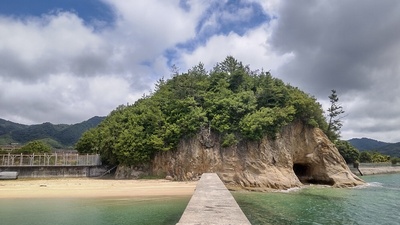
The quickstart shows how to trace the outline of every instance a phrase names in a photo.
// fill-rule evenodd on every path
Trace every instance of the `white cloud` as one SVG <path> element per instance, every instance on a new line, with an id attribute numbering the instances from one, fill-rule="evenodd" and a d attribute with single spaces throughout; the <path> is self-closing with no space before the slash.
<path id="1" fill-rule="evenodd" d="M 41 121 L 47 121 L 55 123 L 74 123 L 82 121 L 96 115 L 102 116 L 106 115 L 120 104 L 132 103 L 142 95 L 138 93 L 136 94 L 132 93 L 130 85 L 122 78 L 118 76 L 101 76 L 85 78 L 80 78 L 67 74 L 58 74 L 55 76 L 50 76 L 46 82 L 39 82 L 28 84 L 17 81 L 10 82 L 2 80 L 0 87 L 1 91 L 0 104 L 0 112 L 3 118 L 29 124 Z M 22 117 L 19 115 L 26 115 L 27 113 L 30 117 Z"/>
<path id="2" fill-rule="evenodd" d="M 242 36 L 232 32 L 227 35 L 218 35 L 210 38 L 205 45 L 199 47 L 192 52 L 184 52 L 181 57 L 182 61 L 180 63 L 190 67 L 201 62 L 205 64 L 206 68 L 212 68 L 216 62 L 220 62 L 224 60 L 226 56 L 231 55 L 246 64 L 250 64 L 252 69 L 263 69 L 267 71 L 271 70 L 274 71 L 293 58 L 293 54 L 289 53 L 282 55 L 276 54 L 271 48 L 268 41 L 271 31 L 269 25 L 264 25 L 247 32 Z"/>
<path id="3" fill-rule="evenodd" d="M 20 78 L 26 80 L 44 79 L 51 74 L 55 73 L 68 71 L 77 74 L 78 76 L 96 74 L 99 70 L 103 69 L 100 65 L 107 65 L 107 47 L 103 39 L 93 32 L 91 28 L 84 25 L 82 20 L 75 15 L 67 12 L 49 15 L 39 18 L 30 18 L 17 20 L 9 18 L 0 18 L 0 71 L 3 77 L 8 77 L 14 79 Z"/>
<path id="4" fill-rule="evenodd" d="M 0 45 L 1 113 L 2 117 L 16 122 L 31 123 L 40 123 L 46 121 L 57 123 L 69 123 L 78 122 L 96 115 L 105 115 L 120 104 L 132 103 L 150 90 L 153 86 L 154 81 L 162 76 L 168 70 L 166 58 L 162 56 L 164 51 L 178 43 L 194 36 L 197 19 L 204 7 L 196 1 L 188 2 L 190 6 L 190 12 L 179 7 L 179 1 L 108 1 L 114 8 L 119 16 L 114 26 L 109 26 L 97 31 L 74 13 L 68 12 L 57 12 L 37 17 L 18 18 L 10 17 L 0 17 Z"/>
<path id="5" fill-rule="evenodd" d="M 248 2 L 252 2 L 260 4 L 266 13 L 272 17 L 278 16 L 278 10 L 280 5 L 283 0 L 267 0 L 269 1 L 261 0 L 247 0 Z"/>
<path id="6" fill-rule="evenodd" d="M 108 0 L 109 3 L 114 6 L 116 11 L 120 17 L 115 28 L 110 30 L 109 37 L 115 43 L 119 42 L 124 43 L 126 54 L 135 62 L 150 60 L 162 54 L 167 48 L 171 48 L 176 44 L 187 40 L 194 37 L 197 21 L 203 10 L 203 6 L 195 2 L 189 2 L 191 7 L 189 12 L 179 6 L 179 0 L 169 1 L 154 1 L 156 0 L 140 1 Z"/>

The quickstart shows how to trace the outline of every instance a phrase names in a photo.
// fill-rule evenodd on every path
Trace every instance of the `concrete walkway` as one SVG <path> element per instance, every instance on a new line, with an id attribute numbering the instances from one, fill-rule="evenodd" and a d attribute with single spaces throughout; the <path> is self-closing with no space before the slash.
<path id="1" fill-rule="evenodd" d="M 236 201 L 220 179 L 216 173 L 204 173 L 201 178 L 196 187 L 196 189 L 181 218 L 177 225 L 209 225 L 213 224 L 240 225 L 249 225 L 251 224 L 238 205 Z"/>

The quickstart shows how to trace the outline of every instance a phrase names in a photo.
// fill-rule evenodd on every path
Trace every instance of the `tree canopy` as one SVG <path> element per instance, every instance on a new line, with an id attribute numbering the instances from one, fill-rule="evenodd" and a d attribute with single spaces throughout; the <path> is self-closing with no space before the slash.
<path id="1" fill-rule="evenodd" d="M 340 130 L 342 126 L 342 119 L 341 115 L 345 112 L 342 107 L 339 103 L 339 98 L 336 92 L 336 90 L 331 90 L 331 94 L 329 97 L 331 105 L 330 106 L 327 111 L 328 111 L 328 126 L 326 132 L 325 132 L 330 140 L 334 142 L 340 138 Z"/>
<path id="2" fill-rule="evenodd" d="M 337 140 L 335 144 L 339 152 L 343 157 L 345 159 L 346 163 L 353 163 L 359 160 L 360 154 L 359 150 L 358 150 L 354 147 L 347 141 L 339 140 Z"/>
<path id="3" fill-rule="evenodd" d="M 122 105 L 113 110 L 99 126 L 86 132 L 77 143 L 76 147 L 79 152 L 92 153 L 100 153 L 107 163 L 133 165 L 148 162 L 157 151 L 168 151 L 176 148 L 179 141 L 183 138 L 191 137 L 203 129 L 209 130 L 221 135 L 221 147 L 227 147 L 236 143 L 241 140 L 259 140 L 267 135 L 272 139 L 283 126 L 296 120 L 302 121 L 309 126 L 319 127 L 326 131 L 327 125 L 321 107 L 315 98 L 294 87 L 274 77 L 268 72 L 251 71 L 249 67 L 244 65 L 229 55 L 223 62 L 217 64 L 211 71 L 207 72 L 201 63 L 184 73 L 175 73 L 172 78 L 167 80 L 161 79 L 156 83 L 156 88 L 151 94 L 140 99 L 132 105 Z"/>
<path id="4" fill-rule="evenodd" d="M 41 141 L 35 140 L 37 141 L 33 141 L 29 142 L 18 150 L 18 153 L 28 154 L 37 153 L 50 153 L 51 151 L 51 147 L 47 144 Z"/>

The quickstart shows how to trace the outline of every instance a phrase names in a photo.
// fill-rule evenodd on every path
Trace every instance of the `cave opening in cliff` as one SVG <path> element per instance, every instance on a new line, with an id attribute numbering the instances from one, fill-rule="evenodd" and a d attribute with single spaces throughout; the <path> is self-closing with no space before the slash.
<path id="1" fill-rule="evenodd" d="M 303 184 L 316 184 L 333 185 L 334 183 L 335 182 L 331 179 L 316 179 L 312 171 L 312 164 L 296 163 L 293 165 L 293 170 L 295 174 L 298 178 Z"/>
<path id="2" fill-rule="evenodd" d="M 310 171 L 311 171 L 310 166 L 309 164 L 305 164 L 295 163 L 293 166 L 293 170 L 295 174 L 302 183 L 308 183 L 308 180 L 312 177 Z"/>

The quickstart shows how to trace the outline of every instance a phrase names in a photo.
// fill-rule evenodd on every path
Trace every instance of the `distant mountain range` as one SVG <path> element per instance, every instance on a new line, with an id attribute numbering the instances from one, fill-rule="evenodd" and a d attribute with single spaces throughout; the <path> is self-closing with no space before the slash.
<path id="1" fill-rule="evenodd" d="M 91 128 L 96 127 L 106 117 L 100 117 L 96 116 L 80 123 L 70 125 L 64 124 L 59 124 L 55 125 L 47 122 L 42 124 L 32 125 L 25 125 L 16 123 L 2 119 L 0 119 L 0 145 L 7 145 L 11 143 L 15 143 L 24 144 L 30 141 L 37 140 L 41 140 L 49 144 L 54 148 L 70 148 L 74 146 L 84 132 Z"/>
<path id="2" fill-rule="evenodd" d="M 381 153 L 387 155 L 398 157 L 400 157 L 400 142 L 396 143 L 390 143 L 378 141 L 373 139 L 365 138 L 354 138 L 349 140 L 348 140 L 354 147 L 361 151 L 376 151 Z"/>

